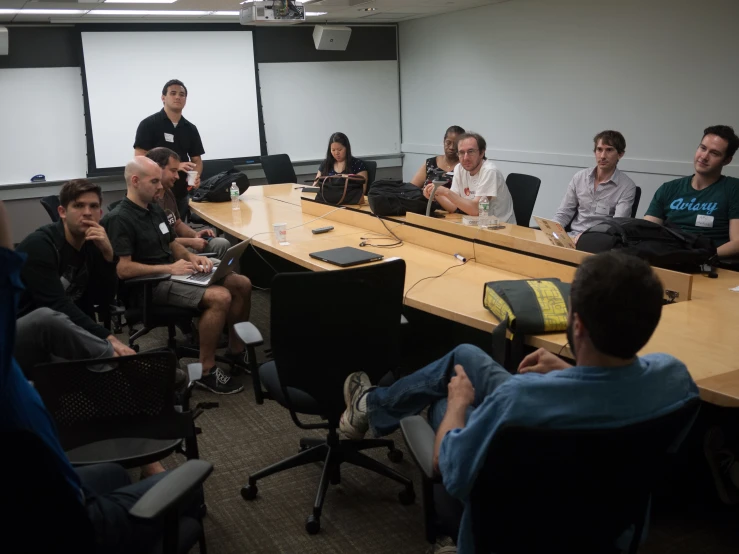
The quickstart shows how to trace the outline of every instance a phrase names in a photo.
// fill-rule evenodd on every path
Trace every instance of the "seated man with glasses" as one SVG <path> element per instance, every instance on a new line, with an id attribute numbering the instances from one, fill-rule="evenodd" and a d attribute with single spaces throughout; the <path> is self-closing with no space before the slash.
<path id="1" fill-rule="evenodd" d="M 477 133 L 470 132 L 457 135 L 457 154 L 460 162 L 455 168 L 451 189 L 438 187 L 434 198 L 448 212 L 453 213 L 459 210 L 469 215 L 475 216 L 479 215 L 478 206 L 481 197 L 487 196 L 490 201 L 489 215 L 501 222 L 516 224 L 512 199 L 503 176 L 494 163 L 485 158 L 486 140 Z M 424 187 L 424 195 L 429 198 L 433 189 L 433 183 Z"/>

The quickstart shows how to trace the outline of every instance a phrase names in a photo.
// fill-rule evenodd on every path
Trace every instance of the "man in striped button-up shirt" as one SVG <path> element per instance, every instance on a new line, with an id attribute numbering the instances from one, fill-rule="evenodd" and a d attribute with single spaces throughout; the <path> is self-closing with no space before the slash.
<path id="1" fill-rule="evenodd" d="M 636 191 L 636 186 L 632 179 L 616 167 L 618 163 L 625 153 L 625 140 L 622 134 L 616 131 L 605 130 L 594 137 L 596 166 L 584 169 L 575 174 L 568 186 L 565 196 L 553 219 L 565 227 L 570 224 L 570 235 L 578 236 L 584 231 L 609 217 L 630 217 Z"/>

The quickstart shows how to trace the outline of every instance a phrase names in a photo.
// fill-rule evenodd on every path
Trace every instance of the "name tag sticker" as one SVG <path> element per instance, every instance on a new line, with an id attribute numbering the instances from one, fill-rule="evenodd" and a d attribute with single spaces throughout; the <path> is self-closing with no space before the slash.
<path id="1" fill-rule="evenodd" d="M 173 143 L 174 141 L 174 134 L 164 133 L 164 137 L 167 142 Z"/>
<path id="2" fill-rule="evenodd" d="M 163 235 L 169 233 L 169 230 L 166 223 L 165 222 L 161 222 L 159 226 L 159 228 Z"/>
<path id="3" fill-rule="evenodd" d="M 712 228 L 714 223 L 714 216 L 704 215 L 697 215 L 696 222 L 696 227 L 703 227 Z"/>

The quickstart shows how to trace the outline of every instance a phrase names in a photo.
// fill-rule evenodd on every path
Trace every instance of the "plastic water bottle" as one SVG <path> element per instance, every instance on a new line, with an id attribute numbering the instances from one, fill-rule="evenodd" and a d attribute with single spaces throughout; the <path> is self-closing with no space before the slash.
<path id="1" fill-rule="evenodd" d="M 240 205 L 239 200 L 240 192 L 238 187 L 235 182 L 232 182 L 230 189 L 230 195 L 232 207 L 232 210 L 240 210 Z"/>
<path id="2" fill-rule="evenodd" d="M 478 217 L 478 226 L 481 228 L 487 228 L 489 223 L 489 219 L 488 215 L 489 211 L 489 198 L 486 196 L 481 196 L 478 205 L 479 216 Z"/>

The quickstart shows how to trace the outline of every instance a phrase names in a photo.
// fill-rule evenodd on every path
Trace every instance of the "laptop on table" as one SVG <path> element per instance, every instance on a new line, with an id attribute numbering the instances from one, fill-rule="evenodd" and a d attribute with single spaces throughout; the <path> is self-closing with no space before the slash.
<path id="1" fill-rule="evenodd" d="M 211 272 L 201 272 L 189 275 L 175 275 L 171 276 L 171 280 L 197 286 L 206 287 L 221 280 L 238 268 L 238 262 L 248 245 L 250 240 L 245 240 L 228 249 L 220 263 L 214 266 Z"/>
<path id="2" fill-rule="evenodd" d="M 576 249 L 576 244 L 572 239 L 558 222 L 535 216 L 533 217 L 539 227 L 547 236 L 552 244 L 556 246 L 573 249 Z"/>
<path id="3" fill-rule="evenodd" d="M 342 267 L 349 267 L 383 259 L 383 255 L 351 247 L 343 247 L 311 253 L 308 256 L 328 263 Z"/>

